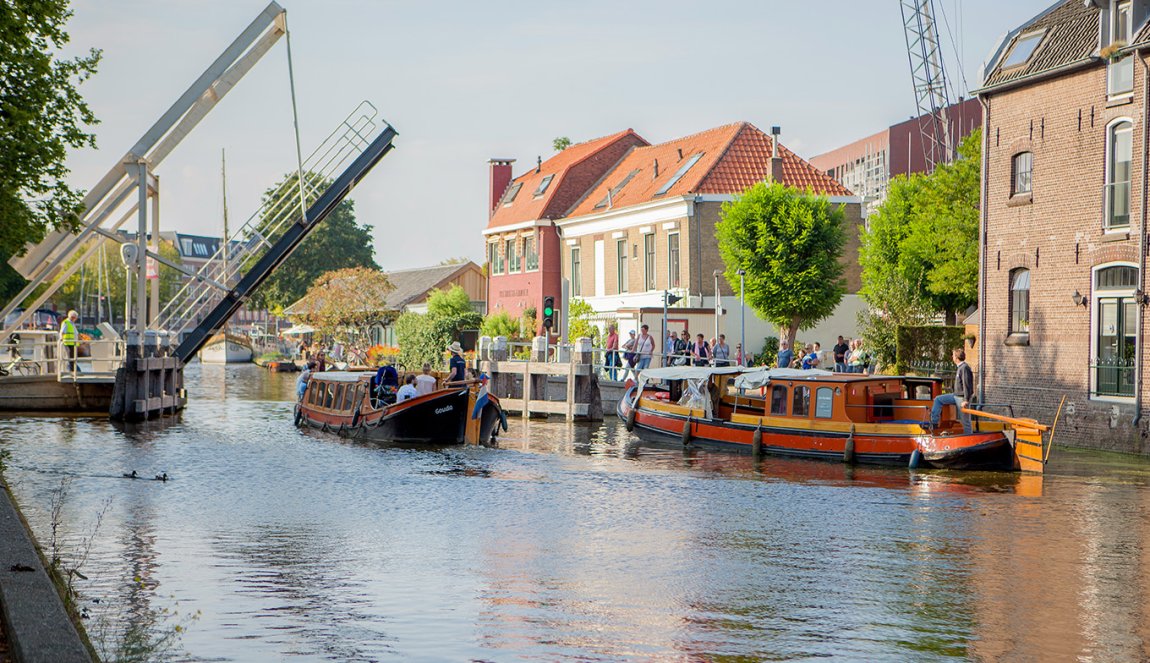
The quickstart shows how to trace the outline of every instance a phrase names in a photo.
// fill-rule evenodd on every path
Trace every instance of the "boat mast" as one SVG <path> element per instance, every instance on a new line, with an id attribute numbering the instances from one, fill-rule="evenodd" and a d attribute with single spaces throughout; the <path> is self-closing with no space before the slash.
<path id="1" fill-rule="evenodd" d="M 223 259 L 223 283 L 230 286 L 230 278 L 228 272 L 229 237 L 228 216 L 228 211 L 226 193 L 226 148 L 221 148 L 221 175 L 223 210 L 223 238 L 221 250 Z"/>

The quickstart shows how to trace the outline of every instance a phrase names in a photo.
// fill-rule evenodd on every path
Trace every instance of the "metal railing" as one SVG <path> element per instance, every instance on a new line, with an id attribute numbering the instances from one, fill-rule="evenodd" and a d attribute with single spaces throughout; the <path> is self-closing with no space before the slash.
<path id="1" fill-rule="evenodd" d="M 1135 388 L 1135 367 L 1132 359 L 1110 358 L 1099 358 L 1089 366 L 1094 373 L 1095 380 L 1092 394 L 1098 396 L 1133 397 Z"/>
<path id="2" fill-rule="evenodd" d="M 219 287 L 229 288 L 242 277 L 244 270 L 262 255 L 289 226 L 300 219 L 299 186 L 284 186 L 275 197 L 265 199 L 261 205 L 220 247 L 163 308 L 151 325 L 152 329 L 178 332 L 194 324 L 224 296 Z M 344 165 L 358 156 L 371 142 L 372 136 L 381 125 L 377 120 L 378 110 L 366 100 L 360 104 L 303 162 L 305 206 L 312 204 L 324 192 L 320 187 L 337 174 Z"/>
<path id="3" fill-rule="evenodd" d="M 102 339 L 80 340 L 74 345 L 66 345 L 57 332 L 17 332 L 4 344 L 3 359 L 0 363 L 0 378 L 11 376 L 52 376 L 61 381 L 112 380 L 123 361 L 124 343 L 119 339 Z"/>

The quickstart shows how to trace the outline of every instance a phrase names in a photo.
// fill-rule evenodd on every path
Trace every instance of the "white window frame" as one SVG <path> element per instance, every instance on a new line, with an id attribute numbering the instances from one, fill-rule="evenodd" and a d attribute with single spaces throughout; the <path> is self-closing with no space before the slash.
<path id="1" fill-rule="evenodd" d="M 569 247 L 570 265 L 570 273 L 571 293 L 572 297 L 582 297 L 582 264 L 581 247 L 577 245 Z"/>
<path id="2" fill-rule="evenodd" d="M 617 268 L 616 283 L 618 294 L 625 294 L 629 291 L 627 253 L 628 238 L 624 237 L 615 239 L 616 249 L 616 266 Z"/>
<path id="3" fill-rule="evenodd" d="M 657 240 L 654 232 L 648 232 L 643 234 L 644 279 L 643 290 L 646 292 L 653 292 L 658 290 L 657 281 Z M 647 245 L 647 240 L 649 236 L 651 238 L 652 250 L 648 252 Z"/>
<path id="4" fill-rule="evenodd" d="M 1103 209 L 1103 229 L 1105 233 L 1126 233 L 1130 231 L 1132 219 L 1125 226 L 1110 226 L 1111 215 L 1109 189 L 1114 184 L 1113 177 L 1113 154 L 1115 130 L 1121 123 L 1129 123 L 1131 135 L 1131 176 L 1129 181 L 1128 202 L 1128 207 L 1132 209 L 1134 183 L 1133 174 L 1133 157 L 1134 153 L 1133 130 L 1135 125 L 1132 117 L 1119 117 L 1106 124 L 1105 139 L 1105 169 Z"/>
<path id="5" fill-rule="evenodd" d="M 1120 99 L 1133 97 L 1134 88 L 1134 59 L 1133 54 L 1128 54 L 1120 60 L 1109 62 L 1107 66 L 1107 91 L 1109 99 Z M 1111 43 L 1122 41 L 1129 45 L 1133 36 L 1133 2 L 1129 0 L 1119 0 L 1111 3 L 1109 32 Z M 1119 67 L 1129 68 L 1131 82 L 1129 89 L 1113 90 L 1115 75 Z M 1117 35 L 1118 19 L 1124 9 L 1127 14 L 1127 34 Z"/>
<path id="6" fill-rule="evenodd" d="M 538 232 L 533 232 L 523 237 L 523 272 L 534 272 L 539 270 L 539 241 L 540 237 Z M 529 240 L 533 246 L 534 260 L 534 267 L 531 266 L 528 260 L 527 244 Z"/>
<path id="7" fill-rule="evenodd" d="M 1114 267 L 1131 267 L 1138 271 L 1138 264 L 1126 261 L 1116 261 L 1093 266 L 1090 273 L 1091 317 L 1088 333 L 1090 334 L 1090 354 L 1088 359 L 1089 387 L 1088 399 L 1092 401 L 1128 404 L 1134 402 L 1134 397 L 1106 395 L 1097 395 L 1097 370 L 1093 367 L 1097 359 L 1098 351 L 1098 326 L 1101 321 L 1101 299 L 1096 288 L 1098 271 Z M 1123 297 L 1133 297 L 1137 286 L 1127 290 L 1105 290 L 1108 299 L 1112 296 Z M 1141 372 L 1135 364 L 1135 383 L 1141 379 Z M 1142 283 L 1142 274 L 1137 279 Z M 1140 337 L 1135 343 L 1142 342 Z"/>
<path id="8" fill-rule="evenodd" d="M 667 234 L 667 244 L 668 251 L 667 255 L 668 265 L 667 289 L 677 289 L 681 287 L 681 274 L 682 250 L 680 233 L 676 231 Z M 675 237 L 676 248 L 675 253 L 675 259 L 678 263 L 676 271 L 672 269 L 671 236 Z M 676 276 L 679 283 L 671 283 Z"/>

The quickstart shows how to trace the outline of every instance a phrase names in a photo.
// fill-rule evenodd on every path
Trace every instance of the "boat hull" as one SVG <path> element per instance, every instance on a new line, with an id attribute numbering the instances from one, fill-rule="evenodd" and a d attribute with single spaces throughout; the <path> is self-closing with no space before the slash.
<path id="1" fill-rule="evenodd" d="M 249 363 L 253 362 L 253 351 L 250 346 L 235 341 L 230 339 L 215 339 L 207 343 L 200 352 L 200 359 L 203 364 L 228 364 Z"/>
<path id="2" fill-rule="evenodd" d="M 909 466 L 916 449 L 922 455 L 917 467 L 925 469 L 948 469 L 1010 471 L 1017 469 L 1013 447 L 1007 437 L 1000 432 L 938 437 L 927 435 L 869 435 L 791 428 L 760 427 L 761 453 L 783 456 L 874 465 Z M 644 440 L 659 443 L 675 442 L 706 445 L 744 452 L 753 452 L 756 426 L 715 419 L 703 420 L 672 413 L 639 408 L 632 421 L 633 388 L 618 402 L 617 415 L 631 426 L 631 432 Z"/>
<path id="3" fill-rule="evenodd" d="M 114 387 L 113 381 L 99 382 L 61 382 L 53 375 L 34 376 L 7 376 L 0 378 L 0 412 L 54 412 L 108 414 Z"/>
<path id="4" fill-rule="evenodd" d="M 311 410 L 305 406 L 299 411 L 301 424 L 350 438 L 381 442 L 416 444 L 459 444 L 465 441 L 466 426 L 472 414 L 468 409 L 469 393 L 466 388 L 436 392 L 360 416 L 346 416 Z M 503 421 L 503 415 L 497 400 L 492 399 L 482 408 L 478 440 L 484 444 L 493 444 Z"/>

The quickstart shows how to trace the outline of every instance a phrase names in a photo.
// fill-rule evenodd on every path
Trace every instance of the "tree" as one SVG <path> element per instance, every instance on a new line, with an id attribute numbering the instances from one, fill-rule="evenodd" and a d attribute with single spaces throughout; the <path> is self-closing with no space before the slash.
<path id="1" fill-rule="evenodd" d="M 598 327 L 591 322 L 591 318 L 595 313 L 594 308 L 583 299 L 571 299 L 568 305 L 568 341 L 573 342 L 580 338 L 586 337 L 592 340 L 593 344 L 598 345 L 600 333 Z"/>
<path id="2" fill-rule="evenodd" d="M 317 279 L 327 272 L 357 267 L 380 270 L 374 259 L 372 226 L 357 224 L 354 211 L 354 201 L 344 199 L 303 241 L 285 262 L 278 267 L 251 297 L 253 306 L 265 308 L 277 314 L 304 296 Z M 259 223 L 261 231 L 271 240 L 278 238 L 287 224 L 282 222 L 299 218 L 298 176 L 293 172 L 277 185 L 267 190 L 263 197 L 263 212 Z M 307 185 L 305 199 L 309 205 L 332 183 L 314 173 L 306 173 L 304 180 Z M 258 259 L 259 255 L 249 258 L 249 265 Z"/>
<path id="3" fill-rule="evenodd" d="M 506 311 L 502 309 L 494 313 L 490 314 L 484 318 L 480 330 L 481 335 L 493 338 L 502 336 L 512 340 L 516 340 L 520 338 L 521 323 L 520 319 L 512 318 Z"/>
<path id="4" fill-rule="evenodd" d="M 95 72 L 101 53 L 93 48 L 86 57 L 62 59 L 55 56 L 71 40 L 63 26 L 72 15 L 66 0 L 9 0 L 0 13 L 0 266 L 0 301 L 15 295 L 26 282 L 5 263 L 11 257 L 21 253 L 26 242 L 38 242 L 49 228 L 73 228 L 78 222 L 77 216 L 82 210 L 82 192 L 68 186 L 65 160 L 68 149 L 95 146 L 95 136 L 83 129 L 98 122 L 76 88 Z"/>
<path id="5" fill-rule="evenodd" d="M 470 262 L 470 258 L 463 256 L 465 257 L 454 257 L 442 260 L 439 264 L 441 266 L 448 266 L 453 265 L 464 264 Z"/>
<path id="6" fill-rule="evenodd" d="M 460 285 L 454 284 L 447 290 L 434 289 L 428 296 L 428 313 L 432 315 L 454 317 L 460 317 L 475 312 L 469 295 Z"/>
<path id="7" fill-rule="evenodd" d="M 928 312 L 943 311 L 949 324 L 953 324 L 958 313 L 977 302 L 978 264 L 978 224 L 980 199 L 981 133 L 979 129 L 960 142 L 957 161 L 938 166 L 932 174 L 897 178 L 892 181 L 886 200 L 868 220 L 868 229 L 862 233 L 860 252 L 863 285 L 860 294 L 872 308 L 884 313 L 907 305 L 901 287 L 914 288 L 913 302 L 923 305 Z"/>
<path id="8" fill-rule="evenodd" d="M 334 336 L 348 330 L 354 335 L 362 333 L 368 325 L 382 319 L 386 314 L 384 308 L 387 296 L 394 288 L 384 273 L 378 270 L 365 267 L 355 267 L 331 271 L 320 276 L 306 294 L 302 307 L 304 311 L 297 316 L 304 322 L 314 327 L 324 336 Z"/>
<path id="9" fill-rule="evenodd" d="M 565 136 L 554 138 L 553 143 L 553 147 L 556 152 L 560 152 L 571 146 L 572 142 L 570 138 Z"/>
<path id="10" fill-rule="evenodd" d="M 782 185 L 759 182 L 733 201 L 723 204 L 721 220 L 715 225 L 720 252 L 726 266 L 725 277 L 732 288 L 739 288 L 739 269 L 745 270 L 746 301 L 759 316 L 777 325 L 792 345 L 799 329 L 807 329 L 834 312 L 845 292 L 844 269 L 840 260 L 846 240 L 845 216 L 840 208 L 833 207 L 826 198 L 788 188 Z"/>

